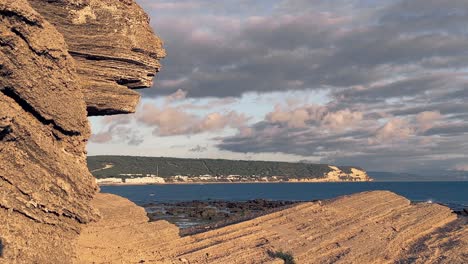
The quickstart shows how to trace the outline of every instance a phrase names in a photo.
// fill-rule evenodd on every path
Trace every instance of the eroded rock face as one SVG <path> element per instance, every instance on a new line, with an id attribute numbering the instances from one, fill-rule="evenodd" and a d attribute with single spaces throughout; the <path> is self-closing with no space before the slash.
<path id="1" fill-rule="evenodd" d="M 74 257 L 75 241 L 83 225 L 98 219 L 98 214 L 90 204 L 98 188 L 86 165 L 86 144 L 90 135 L 87 114 L 101 114 L 131 112 L 139 97 L 126 87 L 135 88 L 149 86 L 151 78 L 159 68 L 157 59 L 163 54 L 160 41 L 152 35 L 146 14 L 132 1 L 107 0 L 103 1 L 52 1 L 0 0 L 0 263 L 70 263 Z M 32 7 L 31 3 L 44 14 L 39 13 Z"/>
<path id="2" fill-rule="evenodd" d="M 52 23 L 63 34 L 70 49 L 70 53 L 76 60 L 78 74 L 82 80 L 82 85 L 89 115 L 98 115 L 134 112 L 140 97 L 138 93 L 129 89 L 147 88 L 151 86 L 153 78 L 160 68 L 159 59 L 165 56 L 161 40 L 155 36 L 149 25 L 149 16 L 132 0 L 29 0 L 32 6 Z"/>
<path id="3" fill-rule="evenodd" d="M 79 233 L 80 223 L 86 223 L 96 218 L 96 214 L 89 204 L 97 189 L 93 178 L 86 168 L 85 145 L 90 133 L 82 91 L 76 77 L 74 61 L 67 51 L 67 46 L 61 34 L 23 0 L 1 0 L 0 5 L 0 189 L 0 236 L 3 246 L 3 258 L 10 259 L 9 263 L 36 261 L 43 263 L 70 259 L 73 253 L 70 241 Z"/>

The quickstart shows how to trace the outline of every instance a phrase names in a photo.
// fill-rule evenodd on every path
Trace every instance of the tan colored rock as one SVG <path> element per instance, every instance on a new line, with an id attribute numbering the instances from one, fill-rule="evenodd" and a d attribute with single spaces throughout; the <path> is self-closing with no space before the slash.
<path id="1" fill-rule="evenodd" d="M 62 0 L 58 1 L 40 0 L 29 0 L 32 6 L 52 23 L 64 36 L 72 55 L 76 61 L 78 73 L 81 78 L 89 115 L 97 115 L 127 113 L 134 112 L 140 97 L 138 93 L 129 89 L 147 88 L 151 86 L 153 78 L 160 68 L 159 60 L 165 56 L 165 52 L 162 46 L 162 42 L 153 32 L 149 24 L 149 16 L 132 0 Z"/>
<path id="2" fill-rule="evenodd" d="M 150 29 L 147 16 L 133 1 L 125 0 L 85 1 L 52 1 L 0 0 L 0 263 L 70 263 L 75 253 L 74 244 L 82 225 L 98 219 L 98 213 L 89 205 L 98 188 L 86 165 L 86 143 L 90 135 L 87 114 L 109 114 L 133 111 L 139 98 L 138 94 L 127 88 L 141 88 L 150 86 L 152 77 L 159 69 L 159 58 L 165 55 L 160 42 Z M 38 13 L 30 4 L 34 5 L 42 14 Z"/>
<path id="3" fill-rule="evenodd" d="M 268 252 L 290 252 L 297 263 L 407 263 L 411 261 L 417 263 L 468 263 L 468 228 L 449 208 L 435 204 L 412 204 L 409 200 L 388 191 L 375 191 L 346 196 L 328 202 L 316 203 L 304 203 L 288 209 L 234 225 L 183 238 L 178 236 L 176 227 L 164 221 L 148 223 L 143 209 L 120 197 L 107 194 L 99 194 L 93 202 L 94 206 L 102 211 L 103 218 L 100 222 L 89 225 L 83 232 L 78 241 L 77 263 L 249 263 L 282 263 L 282 260 L 272 258 Z"/>
<path id="4" fill-rule="evenodd" d="M 97 189 L 93 178 L 86 166 L 85 144 L 90 134 L 82 91 L 77 81 L 74 60 L 69 54 L 63 36 L 24 0 L 0 0 L 0 181 L 0 238 L 2 246 L 2 263 L 67 263 L 73 255 L 73 239 L 77 236 L 82 224 L 96 219 L 97 214 L 89 204 Z"/>

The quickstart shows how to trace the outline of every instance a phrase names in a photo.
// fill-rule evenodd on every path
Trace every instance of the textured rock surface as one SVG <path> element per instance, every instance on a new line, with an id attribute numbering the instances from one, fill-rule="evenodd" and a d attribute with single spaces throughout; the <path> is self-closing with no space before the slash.
<path id="1" fill-rule="evenodd" d="M 95 1 L 52 1 L 0 0 L 0 263 L 70 263 L 74 256 L 74 244 L 82 226 L 99 218 L 90 203 L 98 189 L 86 165 L 86 142 L 90 135 L 87 114 L 107 114 L 132 111 L 139 97 L 126 87 L 135 88 L 149 86 L 152 77 L 159 68 L 157 59 L 163 55 L 160 41 L 153 34 L 148 25 L 147 15 L 132 1 L 115 0 Z M 38 13 L 31 3 L 43 13 Z"/>
<path id="2" fill-rule="evenodd" d="M 76 60 L 78 74 L 82 80 L 82 84 L 89 114 L 94 115 L 125 113 L 134 112 L 140 97 L 138 93 L 129 89 L 145 88 L 151 86 L 153 78 L 160 68 L 159 59 L 165 56 L 161 40 L 155 36 L 149 25 L 149 16 L 132 0 L 60 0 L 56 1 L 44 0 L 29 0 L 32 6 L 55 26 L 63 34 L 70 49 L 70 53 Z"/>
<path id="3" fill-rule="evenodd" d="M 332 201 L 321 203 L 305 203 L 282 211 L 257 218 L 249 221 L 191 236 L 180 237 L 176 227 L 164 221 L 147 223 L 145 211 L 124 198 L 107 194 L 99 194 L 93 202 L 96 208 L 100 209 L 103 216 L 101 221 L 90 225 L 85 229 L 78 240 L 77 263 L 170 263 L 283 263 L 269 255 L 268 251 L 289 251 L 298 263 L 468 263 L 468 231 L 466 220 L 460 219 L 448 208 L 435 204 L 412 204 L 406 199 L 390 192 L 378 191 L 346 196 Z"/>
<path id="4" fill-rule="evenodd" d="M 93 178 L 86 168 L 85 145 L 90 134 L 81 87 L 77 83 L 73 58 L 68 54 L 66 44 L 61 34 L 23 0 L 0 0 L 0 186 L 0 237 L 3 247 L 2 254 L 7 263 L 31 263 L 35 261 L 42 263 L 52 262 L 61 263 L 71 258 L 73 251 L 71 240 L 77 236 L 81 223 L 86 223 L 96 218 L 96 212 L 88 205 L 97 189 Z"/>

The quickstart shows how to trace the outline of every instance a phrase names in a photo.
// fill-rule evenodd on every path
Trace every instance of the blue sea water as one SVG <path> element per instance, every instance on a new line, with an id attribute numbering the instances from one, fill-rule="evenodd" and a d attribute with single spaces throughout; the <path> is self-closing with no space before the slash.
<path id="1" fill-rule="evenodd" d="M 405 197 L 414 202 L 434 202 L 444 204 L 458 210 L 468 206 L 468 181 L 463 182 L 372 182 L 350 183 L 270 183 L 216 184 L 192 184 L 121 186 L 101 186 L 101 192 L 110 193 L 125 197 L 134 202 L 141 205 L 153 202 L 169 202 L 199 200 L 218 200 L 241 201 L 256 199 L 279 200 L 294 200 L 303 201 L 327 199 L 365 191 L 380 190 L 389 190 Z"/>

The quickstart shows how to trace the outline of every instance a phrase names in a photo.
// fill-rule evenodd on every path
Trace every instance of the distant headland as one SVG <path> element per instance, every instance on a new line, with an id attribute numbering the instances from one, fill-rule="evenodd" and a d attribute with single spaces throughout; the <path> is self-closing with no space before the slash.
<path id="1" fill-rule="evenodd" d="M 286 182 L 362 182 L 373 181 L 364 169 L 358 167 L 336 166 L 325 164 L 298 163 L 265 161 L 230 160 L 220 159 L 190 159 L 159 157 L 113 156 L 89 156 L 88 161 L 88 167 L 97 180 L 98 184 L 107 185 L 167 184 L 188 183 L 250 183 L 261 182 L 265 183 Z"/>

